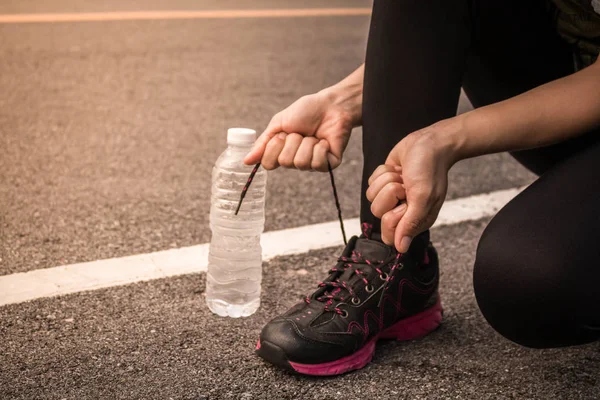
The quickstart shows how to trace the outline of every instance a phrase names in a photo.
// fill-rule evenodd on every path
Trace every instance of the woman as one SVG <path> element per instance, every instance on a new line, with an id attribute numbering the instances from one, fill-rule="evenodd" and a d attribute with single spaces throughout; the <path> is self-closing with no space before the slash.
<path id="1" fill-rule="evenodd" d="M 438 271 L 436 252 L 429 242 L 429 228 L 433 225 L 446 195 L 448 171 L 459 159 L 506 151 L 541 177 L 502 209 L 488 225 L 479 243 L 474 270 L 474 289 L 482 314 L 498 332 L 516 343 L 535 348 L 570 346 L 600 339 L 600 245 L 600 95 L 600 63 L 595 62 L 600 44 L 600 4 L 595 0 L 518 1 L 448 0 L 375 0 L 365 63 L 342 82 L 301 99 L 276 115 L 245 161 L 249 164 L 260 162 L 267 169 L 282 167 L 326 171 L 339 165 L 352 128 L 362 124 L 364 163 L 361 214 L 365 234 L 351 240 L 339 261 L 315 293 L 264 327 L 257 348 L 258 354 L 273 363 L 304 374 L 330 375 L 360 368 L 370 361 L 378 338 L 412 339 L 436 329 L 441 319 L 441 306 L 437 293 Z M 455 117 L 461 85 L 476 109 Z"/>

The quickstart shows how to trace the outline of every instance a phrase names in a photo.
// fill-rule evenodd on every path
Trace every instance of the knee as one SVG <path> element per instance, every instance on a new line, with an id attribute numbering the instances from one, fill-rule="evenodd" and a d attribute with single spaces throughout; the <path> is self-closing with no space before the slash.
<path id="1" fill-rule="evenodd" d="M 557 265 L 563 261 L 557 254 L 541 258 L 530 241 L 517 234 L 504 224 L 492 221 L 482 236 L 478 246 L 474 269 L 473 282 L 475 294 L 480 310 L 487 321 L 495 330 L 508 339 L 523 346 L 538 348 L 561 346 L 561 332 L 564 332 L 565 316 L 570 317 L 564 303 L 556 300 L 560 298 L 561 284 L 565 268 Z"/>

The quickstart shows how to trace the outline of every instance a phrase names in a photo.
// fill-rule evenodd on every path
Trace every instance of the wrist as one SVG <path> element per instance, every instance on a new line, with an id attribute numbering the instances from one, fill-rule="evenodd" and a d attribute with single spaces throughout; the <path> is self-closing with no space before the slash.
<path id="1" fill-rule="evenodd" d="M 426 129 L 428 133 L 432 138 L 434 150 L 441 158 L 447 162 L 449 168 L 462 159 L 469 158 L 467 146 L 467 120 L 466 113 L 458 116 L 443 120 L 438 122 Z"/>
<path id="2" fill-rule="evenodd" d="M 326 98 L 328 103 L 332 106 L 341 109 L 346 114 L 353 128 L 362 125 L 362 83 L 347 83 L 343 81 L 342 82 L 324 89 L 318 93 Z"/>

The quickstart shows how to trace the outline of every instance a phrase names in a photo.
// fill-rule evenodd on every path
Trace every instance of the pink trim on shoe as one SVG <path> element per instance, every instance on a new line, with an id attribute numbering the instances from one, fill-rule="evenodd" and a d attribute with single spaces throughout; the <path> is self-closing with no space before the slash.
<path id="1" fill-rule="evenodd" d="M 434 306 L 420 313 L 400 321 L 381 332 L 356 352 L 341 359 L 325 363 L 317 364 L 304 364 L 289 362 L 292 368 L 297 372 L 308 375 L 325 376 L 336 375 L 362 368 L 370 362 L 375 352 L 375 346 L 378 339 L 394 339 L 406 341 L 422 337 L 436 329 L 440 324 L 442 320 L 442 309 L 441 302 L 438 295 L 438 300 Z"/>
<path id="2" fill-rule="evenodd" d="M 402 320 L 391 326 L 380 333 L 378 337 L 381 339 L 395 339 L 403 341 L 411 340 L 423 337 L 437 328 L 441 324 L 442 318 L 442 310 L 441 301 L 438 296 L 436 304 L 432 307 L 420 313 Z"/>
<path id="3" fill-rule="evenodd" d="M 359 350 L 352 354 L 341 359 L 326 363 L 316 364 L 305 364 L 295 363 L 290 361 L 289 363 L 294 370 L 302 374 L 320 376 L 328 376 L 341 374 L 353 370 L 362 368 L 371 361 L 374 353 L 377 337 L 375 337 Z"/>
<path id="4" fill-rule="evenodd" d="M 364 336 L 365 341 L 369 335 L 369 317 L 377 323 L 378 330 L 381 330 L 383 326 L 385 306 L 386 302 L 390 302 L 396 309 L 396 316 L 405 310 L 402 306 L 402 298 L 405 285 L 408 285 L 413 290 L 418 293 L 425 294 L 429 293 L 432 290 L 422 290 L 417 287 L 407 279 L 403 278 L 398 284 L 399 291 L 397 296 L 398 300 L 389 295 L 384 295 L 383 301 L 379 310 L 379 316 L 374 311 L 369 310 L 364 313 L 362 326 L 358 321 L 351 322 L 348 326 L 347 332 L 351 334 L 355 328 L 362 332 Z"/>

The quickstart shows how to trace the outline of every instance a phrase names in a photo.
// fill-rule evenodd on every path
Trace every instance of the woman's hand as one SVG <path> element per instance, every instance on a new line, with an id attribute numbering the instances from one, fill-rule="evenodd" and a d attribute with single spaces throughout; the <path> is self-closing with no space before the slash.
<path id="1" fill-rule="evenodd" d="M 370 177 L 366 196 L 371 203 L 371 211 L 376 217 L 381 218 L 382 240 L 389 245 L 394 245 L 400 253 L 407 252 L 413 237 L 430 228 L 436 220 L 446 195 L 448 183 L 448 171 L 456 160 L 452 145 L 445 138 L 455 135 L 450 135 L 451 131 L 458 129 L 460 124 L 454 119 L 449 119 L 410 134 L 397 144 L 390 153 L 384 165 L 379 166 Z"/>
<path id="2" fill-rule="evenodd" d="M 272 170 L 280 166 L 305 170 L 328 171 L 328 161 L 333 169 L 340 165 L 343 153 L 348 143 L 351 132 L 354 127 L 360 125 L 362 117 L 362 86 L 364 71 L 362 64 L 357 70 L 335 85 L 317 93 L 305 96 L 274 116 L 266 129 L 256 142 L 253 148 L 243 161 L 247 164 L 254 164 L 260 162 L 265 169 Z"/>
<path id="3" fill-rule="evenodd" d="M 301 98 L 288 107 L 274 116 L 266 129 L 256 142 L 252 150 L 244 160 L 245 164 L 253 164 L 260 161 L 265 169 L 271 170 L 280 166 L 302 170 L 314 170 L 328 172 L 328 160 L 331 164 L 331 168 L 335 168 L 340 165 L 343 153 L 347 145 L 353 125 L 352 116 L 342 107 L 335 103 L 335 100 L 324 92 L 319 92 Z"/>

